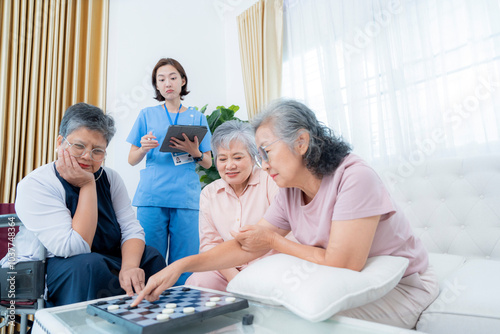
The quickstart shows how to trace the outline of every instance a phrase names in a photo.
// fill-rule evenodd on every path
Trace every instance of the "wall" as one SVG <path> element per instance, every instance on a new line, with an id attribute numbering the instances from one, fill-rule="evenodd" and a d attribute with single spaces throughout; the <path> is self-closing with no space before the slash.
<path id="1" fill-rule="evenodd" d="M 117 129 L 117 133 L 109 145 L 106 165 L 118 171 L 125 181 L 130 196 L 132 197 L 139 181 L 139 170 L 144 167 L 144 161 L 132 168 L 127 161 L 130 144 L 126 143 L 126 138 L 141 108 L 158 103 L 152 97 L 154 92 L 151 83 L 151 72 L 158 59 L 165 57 L 171 57 L 180 61 L 187 73 L 189 81 L 188 87 L 191 92 L 184 100 L 185 105 L 201 107 L 208 103 L 209 112 L 219 105 L 239 105 L 241 109 L 236 116 L 247 120 L 240 64 L 236 24 L 236 16 L 252 4 L 254 0 L 235 1 L 231 0 L 170 0 L 149 0 L 145 1 L 129 0 L 110 0 L 110 9 L 108 51 L 107 112 L 115 117 Z"/>

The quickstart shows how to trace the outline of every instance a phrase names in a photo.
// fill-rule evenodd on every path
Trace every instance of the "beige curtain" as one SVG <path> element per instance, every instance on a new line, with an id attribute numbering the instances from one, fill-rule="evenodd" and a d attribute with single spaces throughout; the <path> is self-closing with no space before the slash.
<path id="1" fill-rule="evenodd" d="M 281 78 L 283 29 L 283 0 L 261 0 L 237 17 L 238 24 L 239 42 L 246 101 L 249 119 L 256 115 L 262 107 L 272 100 L 281 97 Z"/>
<path id="2" fill-rule="evenodd" d="M 2 203 L 12 203 L 15 198 L 15 189 L 18 182 L 32 170 L 55 159 L 55 143 L 61 118 L 66 108 L 77 102 L 86 102 L 104 108 L 105 102 L 108 21 L 109 0 L 1 0 L 0 9 L 1 30 L 0 36 L 0 194 Z"/>

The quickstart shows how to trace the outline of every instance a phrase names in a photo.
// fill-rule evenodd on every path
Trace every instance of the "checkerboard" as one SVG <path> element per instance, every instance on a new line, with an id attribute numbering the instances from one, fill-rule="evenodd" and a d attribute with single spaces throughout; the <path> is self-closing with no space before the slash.
<path id="1" fill-rule="evenodd" d="M 143 300 L 135 309 L 129 307 L 134 299 L 131 297 L 124 297 L 111 300 L 97 302 L 87 306 L 87 313 L 105 319 L 110 322 L 127 328 L 132 333 L 139 333 L 143 334 L 156 333 L 164 333 L 166 330 L 195 322 L 199 322 L 215 316 L 247 308 L 248 304 L 247 300 L 235 297 L 230 297 L 211 292 L 204 291 L 186 287 L 175 287 L 164 291 L 158 301 L 150 302 Z M 164 320 L 158 320 L 157 316 L 163 313 L 167 305 L 172 311 L 168 315 L 168 319 Z M 186 310 L 193 313 L 184 313 Z"/>

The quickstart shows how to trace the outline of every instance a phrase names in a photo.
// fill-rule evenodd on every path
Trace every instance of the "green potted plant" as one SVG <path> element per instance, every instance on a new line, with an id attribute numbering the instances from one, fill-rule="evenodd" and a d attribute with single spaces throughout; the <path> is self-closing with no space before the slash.
<path id="1" fill-rule="evenodd" d="M 233 115 L 239 110 L 239 106 L 233 105 L 227 108 L 223 106 L 219 106 L 208 115 L 207 116 L 207 120 L 209 127 L 211 133 L 213 134 L 216 128 L 223 123 L 230 120 L 241 120 Z M 196 168 L 197 173 L 200 175 L 200 181 L 203 187 L 220 178 L 220 176 L 216 169 L 214 161 L 211 167 L 207 169 L 203 168 L 198 165 Z M 208 105 L 204 105 L 199 111 L 205 114 Z"/>

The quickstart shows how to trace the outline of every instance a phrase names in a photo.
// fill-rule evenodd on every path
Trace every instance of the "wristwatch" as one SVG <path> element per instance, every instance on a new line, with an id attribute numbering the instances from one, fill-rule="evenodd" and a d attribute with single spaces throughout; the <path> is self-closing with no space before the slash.
<path id="1" fill-rule="evenodd" d="M 200 151 L 201 156 L 199 157 L 195 157 L 193 158 L 195 162 L 198 162 L 203 160 L 203 152 Z"/>

